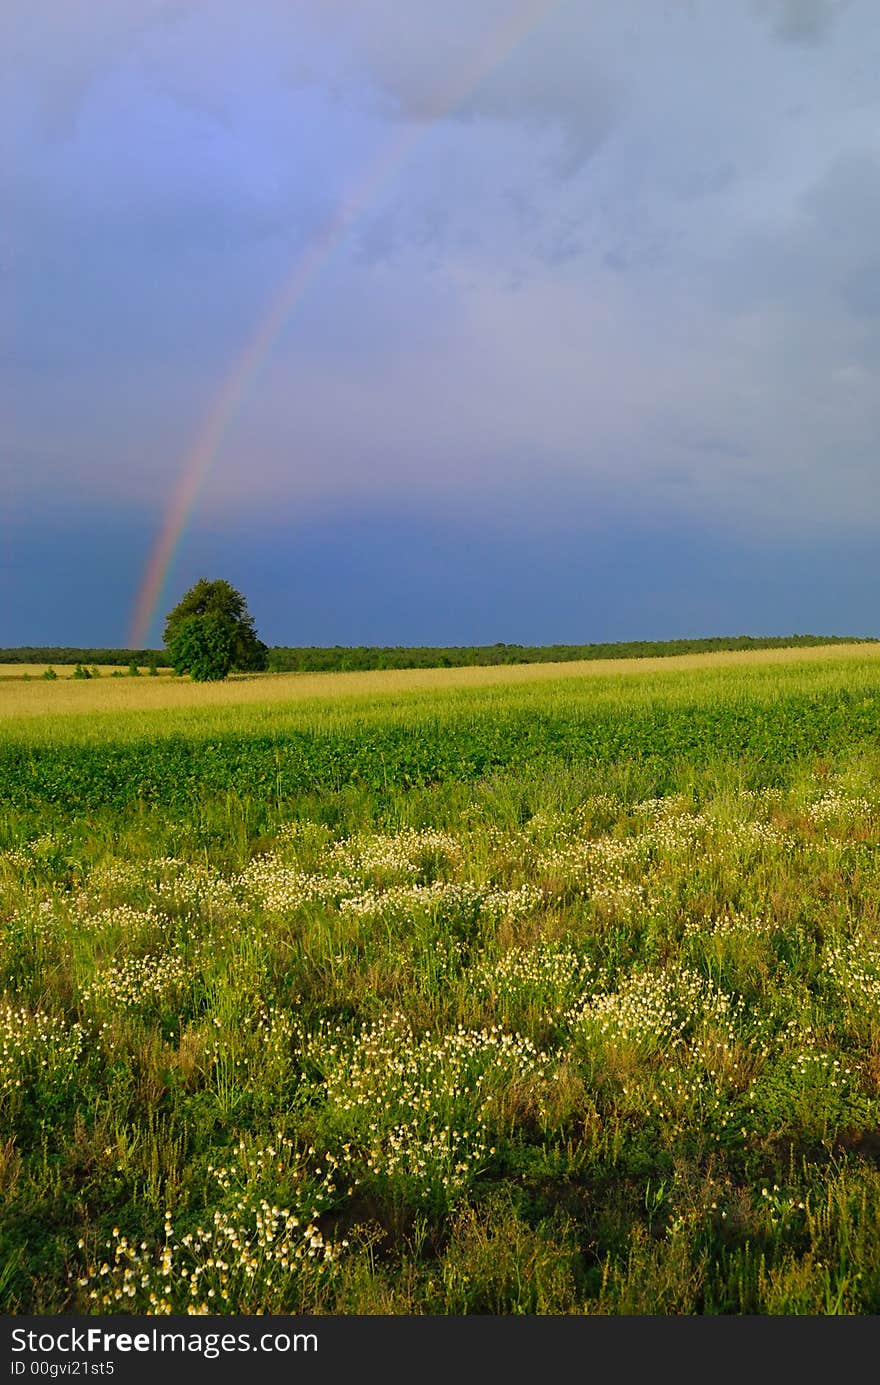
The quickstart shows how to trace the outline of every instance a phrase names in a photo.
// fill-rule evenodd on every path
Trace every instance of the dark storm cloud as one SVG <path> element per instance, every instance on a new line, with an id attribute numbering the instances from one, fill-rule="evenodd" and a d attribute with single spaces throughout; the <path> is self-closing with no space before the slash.
<path id="1" fill-rule="evenodd" d="M 7 0 L 0 16 L 0 362 L 7 480 L 18 541 L 7 607 L 49 620 L 48 592 L 85 543 L 88 593 L 120 636 L 141 569 L 181 471 L 285 287 L 304 265 L 302 290 L 255 357 L 227 418 L 181 549 L 179 577 L 193 554 L 208 560 L 214 535 L 241 551 L 283 514 L 299 536 L 318 525 L 323 556 L 313 575 L 347 562 L 363 599 L 345 635 L 393 639 L 405 617 L 358 510 L 410 574 L 421 611 L 442 602 L 457 544 L 468 546 L 467 579 L 448 626 L 411 637 L 517 638 L 518 614 L 560 604 L 560 638 L 575 618 L 565 583 L 599 581 L 611 568 L 578 566 L 579 541 L 611 558 L 616 533 L 634 568 L 629 597 L 611 590 L 607 629 L 638 633 L 638 612 L 680 610 L 685 582 L 676 547 L 688 550 L 688 580 L 711 601 L 686 608 L 706 634 L 728 622 L 724 582 L 743 584 L 747 549 L 767 581 L 774 546 L 801 575 L 821 540 L 829 617 L 852 594 L 831 560 L 880 522 L 875 443 L 880 429 L 880 279 L 878 275 L 880 60 L 874 2 L 741 4 L 507 0 L 320 0 L 190 3 Z M 342 587 L 322 607 L 319 585 L 307 582 L 303 620 L 332 643 Z M 265 550 L 282 589 L 295 562 L 281 538 Z M 693 539 L 703 531 L 731 554 L 723 583 L 713 589 L 712 546 Z M 485 622 L 469 621 L 465 589 L 483 584 Z M 535 603 L 516 574 L 516 553 L 529 555 Z M 368 616 L 369 602 L 390 603 L 387 627 Z M 761 584 L 740 608 L 753 625 Z M 348 544 L 374 554 L 358 567 Z"/>

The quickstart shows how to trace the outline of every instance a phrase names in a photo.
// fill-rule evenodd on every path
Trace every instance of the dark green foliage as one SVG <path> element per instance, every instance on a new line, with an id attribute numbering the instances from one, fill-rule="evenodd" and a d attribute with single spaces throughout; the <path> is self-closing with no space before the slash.
<path id="1" fill-rule="evenodd" d="M 43 680 L 53 680 L 57 679 L 57 674 L 52 666 L 49 666 L 42 675 Z"/>
<path id="2" fill-rule="evenodd" d="M 61 665 L 73 665 L 80 662 L 87 665 L 99 665 L 103 666 L 127 664 L 133 657 L 140 666 L 146 663 L 153 657 L 161 667 L 169 667 L 169 660 L 163 651 L 75 647 L 13 647 L 0 650 L 0 664 L 18 664 L 49 663 Z"/>
<path id="3" fill-rule="evenodd" d="M 92 676 L 89 670 L 81 663 L 77 663 L 74 669 L 72 676 L 75 679 L 88 679 Z"/>
<path id="4" fill-rule="evenodd" d="M 140 670 L 136 658 L 132 658 L 128 667 L 128 675 L 132 677 L 140 676 Z"/>
<path id="5" fill-rule="evenodd" d="M 188 616 L 176 625 L 168 646 L 176 674 L 188 673 L 197 682 L 220 681 L 226 678 L 232 668 L 237 638 L 236 627 L 230 619 L 214 613 Z"/>
<path id="6" fill-rule="evenodd" d="M 845 643 L 869 643 L 874 641 L 853 637 L 793 635 L 784 637 L 755 637 L 747 636 L 569 645 L 527 646 L 500 643 L 490 646 L 426 647 L 272 647 L 268 653 L 268 666 L 273 672 L 363 671 L 377 669 L 490 666 L 622 658 L 667 657 L 684 654 L 772 648 L 807 647 Z"/>
<path id="7" fill-rule="evenodd" d="M 179 662 L 173 650 L 178 647 L 178 636 L 183 624 L 191 618 L 213 617 L 224 622 L 233 630 L 233 640 L 229 669 L 243 672 L 264 670 L 267 666 L 267 648 L 257 637 L 253 618 L 249 613 L 244 596 L 223 579 L 212 581 L 200 579 L 185 595 L 167 617 L 163 637 L 171 659 L 172 666 L 179 671 Z M 220 626 L 214 626 L 209 641 L 215 645 L 220 641 Z"/>

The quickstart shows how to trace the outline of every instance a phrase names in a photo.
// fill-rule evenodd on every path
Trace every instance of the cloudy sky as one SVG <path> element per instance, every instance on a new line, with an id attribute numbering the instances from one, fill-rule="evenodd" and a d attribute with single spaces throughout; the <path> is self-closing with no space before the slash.
<path id="1" fill-rule="evenodd" d="M 795 632 L 880 635 L 880 23 L 872 0 L 410 0 L 5 0 L 0 17 L 0 645 L 159 643 L 163 615 L 198 576 L 225 577 L 243 591 L 268 644 L 528 643 Z"/>

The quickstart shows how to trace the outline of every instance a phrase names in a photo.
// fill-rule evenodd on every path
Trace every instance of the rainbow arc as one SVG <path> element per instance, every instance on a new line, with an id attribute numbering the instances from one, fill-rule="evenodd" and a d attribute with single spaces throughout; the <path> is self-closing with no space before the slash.
<path id="1" fill-rule="evenodd" d="M 564 0 L 533 0 L 519 5 L 455 74 L 429 97 L 422 122 L 401 127 L 375 151 L 331 219 L 317 232 L 278 288 L 234 362 L 181 464 L 140 582 L 130 620 L 127 644 L 131 648 L 143 648 L 155 619 L 172 566 L 209 475 L 241 405 L 272 348 L 307 293 L 360 216 L 400 168 L 431 126 L 455 112 Z"/>

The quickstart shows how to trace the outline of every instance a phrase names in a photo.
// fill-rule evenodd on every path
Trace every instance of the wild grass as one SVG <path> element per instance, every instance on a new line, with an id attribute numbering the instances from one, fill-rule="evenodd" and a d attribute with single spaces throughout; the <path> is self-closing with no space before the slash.
<path id="1" fill-rule="evenodd" d="M 288 709 L 263 703 L 279 740 L 311 716 L 329 746 L 382 735 L 483 735 L 486 725 L 562 727 L 559 753 L 420 783 L 305 780 L 293 794 L 231 792 L 79 808 L 73 799 L 3 805 L 0 820 L 0 1306 L 7 1312 L 874 1314 L 880 1311 L 880 752 L 873 713 L 880 663 L 858 656 L 674 670 L 566 683 L 365 694 Z M 110 746 L 161 738 L 158 717 L 208 742 L 231 725 L 259 732 L 260 705 L 140 712 L 112 706 L 108 722 L 73 716 L 6 723 L 0 751 L 28 745 L 38 759 L 66 746 L 95 777 Z M 563 741 L 599 707 L 623 726 L 671 707 L 716 729 L 710 757 L 703 740 L 644 758 L 571 759 Z M 739 716 L 758 723 L 787 699 L 812 731 L 822 727 L 829 699 L 842 708 L 834 744 L 769 754 L 761 737 L 731 750 Z"/>

